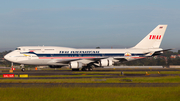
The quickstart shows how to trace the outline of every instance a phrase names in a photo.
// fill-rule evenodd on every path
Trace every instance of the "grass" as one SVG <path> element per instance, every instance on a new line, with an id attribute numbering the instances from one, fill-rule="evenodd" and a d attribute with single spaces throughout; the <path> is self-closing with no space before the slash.
<path id="1" fill-rule="evenodd" d="M 164 77 L 137 77 L 121 78 L 88 78 L 72 79 L 2 79 L 1 78 L 0 83 L 127 83 L 126 80 L 124 82 L 124 79 L 130 80 L 132 80 L 132 82 L 127 82 L 130 83 L 180 83 L 180 77 L 178 76 L 168 76 Z M 99 81 L 96 79 L 100 79 Z M 103 79 L 103 81 L 100 80 Z"/>
<path id="2" fill-rule="evenodd" d="M 24 101 L 22 100 L 29 101 L 145 101 L 178 101 L 180 100 L 179 95 L 180 97 L 180 87 L 30 87 L 26 88 L 22 87 L 14 88 L 16 87 L 12 87 L 8 88 L 0 88 L 0 97 L 1 101 Z"/>

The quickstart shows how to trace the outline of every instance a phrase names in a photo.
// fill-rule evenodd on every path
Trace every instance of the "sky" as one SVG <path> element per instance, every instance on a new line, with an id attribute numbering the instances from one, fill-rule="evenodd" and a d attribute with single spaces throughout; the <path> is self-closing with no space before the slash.
<path id="1" fill-rule="evenodd" d="M 0 51 L 12 50 L 19 46 L 57 46 L 79 48 L 93 48 L 97 47 L 106 48 L 126 48 L 133 47 L 158 25 L 161 24 L 167 24 L 168 26 L 164 37 L 160 47 L 164 49 L 175 48 L 176 52 L 180 47 L 179 43 L 180 43 L 180 5 L 179 7 L 180 1 L 178 0 L 172 0 L 174 1 L 166 0 L 0 0 Z"/>

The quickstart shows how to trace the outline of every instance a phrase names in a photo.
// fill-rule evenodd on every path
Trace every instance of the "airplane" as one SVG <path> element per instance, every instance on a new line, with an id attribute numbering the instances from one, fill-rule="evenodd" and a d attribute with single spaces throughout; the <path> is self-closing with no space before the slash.
<path id="1" fill-rule="evenodd" d="M 153 30 L 143 39 L 136 45 L 133 47 L 125 49 L 80 49 L 64 47 L 46 46 L 26 46 L 18 47 L 13 51 L 4 56 L 5 59 L 13 63 L 17 63 L 22 65 L 21 71 L 25 71 L 24 64 L 31 65 L 39 65 L 44 66 L 42 65 L 48 66 L 51 68 L 60 68 L 65 66 L 69 66 L 73 71 L 77 71 L 81 69 L 83 71 L 90 71 L 97 67 L 112 66 L 116 63 L 120 62 L 129 61 L 140 59 L 147 57 L 151 57 L 153 56 L 162 54 L 165 51 L 172 50 L 170 49 L 163 50 L 162 48 L 159 48 L 165 32 L 167 27 L 167 25 L 159 25 Z"/>

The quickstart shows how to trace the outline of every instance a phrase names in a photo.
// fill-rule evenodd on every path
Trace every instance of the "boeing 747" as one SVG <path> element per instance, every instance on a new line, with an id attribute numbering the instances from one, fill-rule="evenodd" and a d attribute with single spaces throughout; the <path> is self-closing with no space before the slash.
<path id="1" fill-rule="evenodd" d="M 131 48 L 125 49 L 80 49 L 63 47 L 45 46 L 26 46 L 18 47 L 13 51 L 4 56 L 5 59 L 13 63 L 17 63 L 22 65 L 22 71 L 24 71 L 24 64 L 33 65 L 44 65 L 48 66 L 52 68 L 60 68 L 64 66 L 68 66 L 73 70 L 78 70 L 89 71 L 93 69 L 93 67 L 113 66 L 113 64 L 119 62 L 130 61 L 147 57 L 149 57 L 162 54 L 163 52 L 164 51 L 170 50 L 171 49 L 163 50 L 162 48 L 159 48 L 165 32 L 167 27 L 167 25 L 158 25 L 155 29 L 150 32 L 145 38 L 141 40 L 138 44 Z"/>

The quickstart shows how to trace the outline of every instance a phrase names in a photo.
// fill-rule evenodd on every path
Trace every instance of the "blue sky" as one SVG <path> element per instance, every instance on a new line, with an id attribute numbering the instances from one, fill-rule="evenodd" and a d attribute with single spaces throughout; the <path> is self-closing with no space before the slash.
<path id="1" fill-rule="evenodd" d="M 100 47 L 107 48 L 113 47 L 116 48 L 126 48 L 134 46 L 159 24 L 168 24 L 167 30 L 161 45 L 161 48 L 176 48 L 176 50 L 180 49 L 179 41 L 180 35 L 180 11 L 180 1 L 178 0 L 169 1 L 165 0 L 125 0 L 83 0 L 25 0 L 1 0 L 0 7 L 0 51 L 8 50 L 13 49 L 19 46 L 39 46 L 43 45 L 48 46 L 60 46 L 80 48 L 94 48 L 98 46 Z"/>

